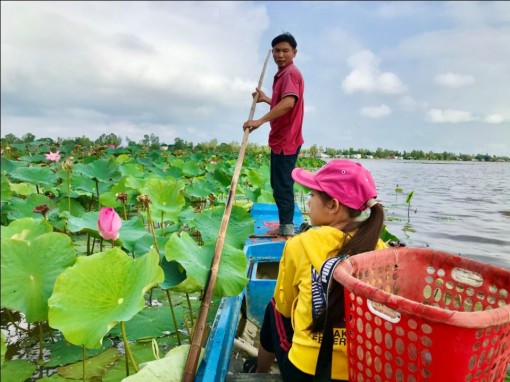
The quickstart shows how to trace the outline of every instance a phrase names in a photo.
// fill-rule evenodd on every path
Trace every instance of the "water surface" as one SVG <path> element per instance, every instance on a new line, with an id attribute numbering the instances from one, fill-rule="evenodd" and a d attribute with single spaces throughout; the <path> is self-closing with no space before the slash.
<path id="1" fill-rule="evenodd" d="M 412 161 L 396 160 L 358 160 L 372 173 L 377 186 L 378 198 L 387 209 L 387 229 L 410 247 L 427 247 L 464 256 L 510 269 L 510 163 L 475 162 Z M 407 195 L 414 190 L 414 195 L 410 203 L 409 216 L 406 201 Z M 397 186 L 402 189 L 401 193 L 394 192 Z"/>

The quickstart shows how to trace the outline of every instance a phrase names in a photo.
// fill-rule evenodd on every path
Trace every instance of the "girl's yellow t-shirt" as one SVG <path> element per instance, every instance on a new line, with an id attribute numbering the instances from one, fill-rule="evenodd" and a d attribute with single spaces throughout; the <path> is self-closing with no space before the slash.
<path id="1" fill-rule="evenodd" d="M 314 334 L 305 329 L 312 323 L 312 278 L 313 269 L 318 273 L 326 259 L 339 255 L 338 251 L 345 240 L 349 240 L 348 235 L 337 229 L 326 225 L 318 228 L 314 228 L 297 235 L 286 242 L 280 262 L 279 272 L 274 294 L 277 309 L 283 316 L 291 318 L 294 334 L 291 348 L 289 352 L 289 358 L 296 367 L 307 374 L 314 375 L 319 351 L 321 338 L 320 334 Z M 332 379 L 341 379 L 348 380 L 347 347 L 347 338 L 345 328 L 335 328 L 332 367 Z M 382 249 L 388 246 L 380 239 L 375 249 Z"/>

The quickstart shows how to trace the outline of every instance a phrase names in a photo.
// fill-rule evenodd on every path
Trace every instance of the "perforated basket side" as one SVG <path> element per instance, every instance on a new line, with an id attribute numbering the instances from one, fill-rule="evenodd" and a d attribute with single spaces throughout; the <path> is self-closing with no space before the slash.
<path id="1" fill-rule="evenodd" d="M 508 289 L 510 285 L 510 272 L 506 270 L 448 254 L 426 249 L 408 248 L 390 249 L 357 255 L 341 263 L 334 271 L 334 276 L 346 289 L 345 297 L 349 358 L 350 379 L 358 381 L 394 380 L 399 381 L 503 381 L 510 358 L 510 306 L 508 302 Z"/>

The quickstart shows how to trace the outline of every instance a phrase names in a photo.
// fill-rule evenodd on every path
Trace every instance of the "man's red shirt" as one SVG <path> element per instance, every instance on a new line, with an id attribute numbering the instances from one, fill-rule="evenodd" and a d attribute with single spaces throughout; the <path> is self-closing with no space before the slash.
<path id="1" fill-rule="evenodd" d="M 269 135 L 269 139 L 268 143 L 273 152 L 279 154 L 283 152 L 286 155 L 291 155 L 296 153 L 299 146 L 301 146 L 304 142 L 302 135 L 302 128 L 304 113 L 304 102 L 303 98 L 304 90 L 304 79 L 297 67 L 291 62 L 286 66 L 278 70 L 274 77 L 273 87 L 272 92 L 271 109 L 279 103 L 285 96 L 296 96 L 296 101 L 294 107 L 284 115 L 275 119 L 270 122 L 271 129 Z"/>

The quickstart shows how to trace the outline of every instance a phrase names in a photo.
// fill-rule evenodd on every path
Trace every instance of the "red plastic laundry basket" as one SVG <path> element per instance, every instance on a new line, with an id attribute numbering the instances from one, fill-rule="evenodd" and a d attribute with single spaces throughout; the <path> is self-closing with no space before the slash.
<path id="1" fill-rule="evenodd" d="M 503 381 L 510 361 L 510 271 L 462 257 L 428 249 L 399 247 L 364 253 L 349 258 L 338 265 L 334 271 L 334 278 L 345 287 L 345 298 L 348 344 L 349 373 L 350 381 L 450 382 Z"/>

